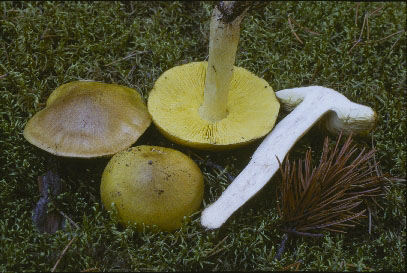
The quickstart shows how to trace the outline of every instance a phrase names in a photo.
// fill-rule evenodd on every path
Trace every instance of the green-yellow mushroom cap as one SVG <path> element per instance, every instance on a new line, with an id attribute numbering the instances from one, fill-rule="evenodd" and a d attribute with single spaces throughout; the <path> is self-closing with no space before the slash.
<path id="1" fill-rule="evenodd" d="M 205 81 L 208 62 L 193 62 L 183 65 L 174 67 L 164 72 L 157 80 L 153 88 L 150 92 L 147 104 L 149 112 L 155 125 L 163 135 L 172 141 L 179 144 L 205 150 L 220 150 L 231 149 L 251 142 L 264 136 L 271 131 L 276 121 L 280 105 L 273 90 L 265 80 L 260 78 L 243 68 L 234 66 L 234 70 L 230 85 L 227 103 L 227 117 L 216 121 L 210 121 L 201 117 L 200 111 L 204 98 Z"/>
<path id="2" fill-rule="evenodd" d="M 148 127 L 151 123 L 151 119 L 144 101 L 138 91 L 121 85 L 84 81 L 76 81 L 61 85 L 51 93 L 46 103 L 46 107 L 34 115 L 27 123 L 24 129 L 24 136 L 28 142 L 48 152 L 59 156 L 88 158 L 112 155 L 131 146 Z"/>
<path id="3" fill-rule="evenodd" d="M 161 230 L 171 231 L 181 227 L 185 217 L 189 221 L 191 215 L 198 210 L 202 202 L 204 189 L 203 176 L 199 168 L 195 162 L 183 153 L 169 148 L 141 145 L 120 152 L 113 156 L 103 171 L 100 191 L 103 204 L 109 210 L 117 209 L 119 223 L 125 226 L 136 222 L 138 230 L 142 229 L 142 225 L 151 227 L 155 225 Z"/>

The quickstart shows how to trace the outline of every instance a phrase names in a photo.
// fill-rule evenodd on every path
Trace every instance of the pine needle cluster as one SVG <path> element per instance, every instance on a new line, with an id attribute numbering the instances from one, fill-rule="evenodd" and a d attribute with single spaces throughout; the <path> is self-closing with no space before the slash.
<path id="1" fill-rule="evenodd" d="M 358 148 L 353 143 L 350 135 L 340 148 L 341 134 L 333 149 L 329 145 L 329 138 L 325 139 L 319 165 L 314 168 L 312 164 L 311 149 L 306 152 L 305 159 L 290 163 L 288 156 L 283 167 L 280 162 L 281 182 L 277 191 L 278 197 L 278 211 L 283 223 L 283 231 L 299 235 L 312 236 L 322 236 L 322 231 L 328 231 L 345 233 L 347 229 L 359 224 L 361 219 L 366 216 L 366 200 L 383 194 L 383 188 L 386 182 L 383 175 L 377 171 L 377 164 L 374 160 L 375 149 L 368 151 L 364 148 L 358 153 Z"/>

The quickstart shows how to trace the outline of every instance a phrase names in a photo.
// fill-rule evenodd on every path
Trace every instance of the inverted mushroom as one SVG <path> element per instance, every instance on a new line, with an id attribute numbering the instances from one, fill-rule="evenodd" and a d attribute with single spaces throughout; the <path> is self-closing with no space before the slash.
<path id="1" fill-rule="evenodd" d="M 114 155 L 107 165 L 102 175 L 101 190 L 101 198 L 104 205 L 108 210 L 112 210 L 114 205 L 117 210 L 120 222 L 126 226 L 130 223 L 138 223 L 137 228 L 142 230 L 142 225 L 151 226 L 156 225 L 160 230 L 171 231 L 180 227 L 186 216 L 189 221 L 189 216 L 199 209 L 203 198 L 203 192 L 204 186 L 202 173 L 194 161 L 181 152 L 168 148 L 142 145 L 125 150 Z"/>
<path id="2" fill-rule="evenodd" d="M 148 102 L 148 109 L 152 117 L 153 122 L 163 135 L 177 143 L 195 148 L 212 150 L 229 149 L 248 143 L 264 136 L 272 129 L 276 120 L 279 108 L 279 104 L 272 89 L 266 81 L 256 76 L 243 68 L 234 66 L 235 58 L 240 32 L 240 23 L 247 8 L 247 3 L 225 1 L 218 4 L 214 10 L 210 26 L 209 62 L 195 62 L 175 67 L 164 72 L 157 80 L 149 95 Z"/>
<path id="3" fill-rule="evenodd" d="M 337 133 L 341 131 L 345 134 L 366 134 L 375 127 L 376 113 L 369 107 L 352 102 L 335 90 L 319 86 L 312 86 L 308 87 L 288 89 L 275 92 L 284 108 L 288 110 L 295 109 L 275 126 L 272 132 L 266 137 L 254 153 L 250 162 L 222 194 L 219 199 L 209 206 L 202 212 L 201 221 L 202 225 L 211 229 L 218 228 L 240 207 L 253 196 L 266 184 L 279 168 L 278 159 L 282 160 L 294 144 L 317 122 L 322 118 L 324 128 L 333 133 Z"/>
<path id="4" fill-rule="evenodd" d="M 62 85 L 53 91 L 47 100 L 46 107 L 37 113 L 29 120 L 24 129 L 24 137 L 32 144 L 50 153 L 58 156 L 87 158 L 111 155 L 131 146 L 148 127 L 152 122 L 142 97 L 136 90 L 121 85 L 82 81 L 77 81 Z"/>

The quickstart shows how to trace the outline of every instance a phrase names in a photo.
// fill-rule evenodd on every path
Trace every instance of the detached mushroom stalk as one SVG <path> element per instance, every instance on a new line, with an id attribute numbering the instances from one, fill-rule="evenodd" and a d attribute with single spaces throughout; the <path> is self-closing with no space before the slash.
<path id="1" fill-rule="evenodd" d="M 207 228 L 213 229 L 218 228 L 239 208 L 262 188 L 278 170 L 279 166 L 277 158 L 282 160 L 294 144 L 318 121 L 324 116 L 323 125 L 329 132 L 336 133 L 342 131 L 346 134 L 352 133 L 359 134 L 367 134 L 374 126 L 377 114 L 369 107 L 352 102 L 337 91 L 319 86 L 311 86 L 309 87 L 297 88 L 282 90 L 275 93 L 284 107 L 289 110 L 297 106 L 290 114 L 283 119 L 263 141 L 254 153 L 250 162 L 223 193 L 218 200 L 204 210 L 201 217 L 201 224 Z"/>

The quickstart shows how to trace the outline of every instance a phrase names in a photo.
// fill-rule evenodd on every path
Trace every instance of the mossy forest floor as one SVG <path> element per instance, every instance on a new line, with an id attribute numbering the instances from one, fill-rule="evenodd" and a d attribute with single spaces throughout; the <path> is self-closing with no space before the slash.
<path id="1" fill-rule="evenodd" d="M 280 261 L 273 260 L 284 234 L 280 229 L 275 196 L 277 176 L 259 193 L 233 215 L 220 230 L 206 231 L 200 224 L 200 211 L 217 199 L 230 182 L 225 172 L 200 164 L 205 177 L 204 203 L 191 222 L 173 233 L 137 232 L 133 227 L 121 228 L 109 215 L 101 204 L 99 189 L 101 175 L 108 159 L 81 160 L 64 159 L 62 177 L 66 190 L 57 200 L 61 211 L 70 217 L 78 227 L 68 222 L 65 229 L 53 234 L 39 234 L 31 220 L 32 211 L 40 196 L 36 179 L 46 171 L 49 154 L 29 144 L 22 133 L 27 120 L 43 107 L 48 96 L 59 85 L 75 80 L 86 79 L 124 85 L 137 89 L 147 99 L 155 80 L 166 70 L 177 65 L 206 59 L 208 52 L 209 20 L 215 2 L 0 2 L 0 272 L 31 271 L 50 271 L 60 258 L 56 271 L 135 271 L 233 270 L 405 271 L 406 235 L 406 188 L 404 182 L 393 182 L 384 197 L 376 199 L 380 206 L 373 210 L 371 232 L 367 217 L 361 225 L 345 234 L 328 233 L 322 238 L 294 238 L 289 240 Z M 373 107 L 378 115 L 378 124 L 369 136 L 354 138 L 359 147 L 377 147 L 376 158 L 383 172 L 402 179 L 406 177 L 406 4 L 402 2 L 306 2 L 268 2 L 249 12 L 243 21 L 236 64 L 267 80 L 275 90 L 312 85 L 322 85 L 339 91 L 353 101 Z M 134 145 L 146 144 L 175 148 L 195 158 L 196 154 L 221 166 L 230 174 L 236 175 L 241 171 L 260 142 L 229 152 L 206 152 L 193 150 L 170 143 L 152 125 Z M 318 162 L 325 134 L 313 128 L 294 146 L 290 154 L 291 159 L 302 157 L 309 146 L 314 150 L 313 159 Z"/>

